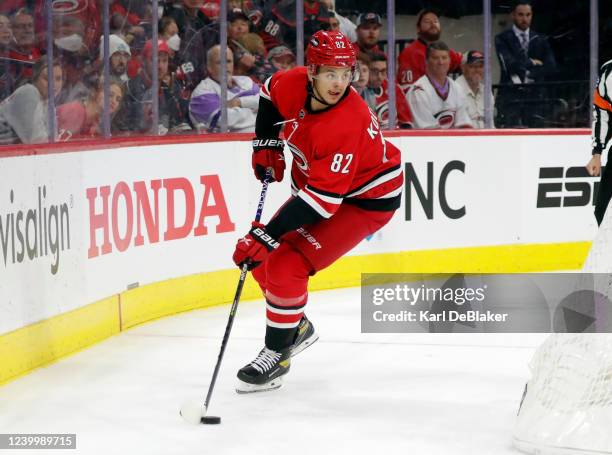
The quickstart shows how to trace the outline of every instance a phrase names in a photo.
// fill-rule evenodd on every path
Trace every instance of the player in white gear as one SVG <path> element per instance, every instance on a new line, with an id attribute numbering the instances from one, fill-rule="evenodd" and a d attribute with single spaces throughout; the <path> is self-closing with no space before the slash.
<path id="1" fill-rule="evenodd" d="M 426 74 L 417 80 L 410 89 L 407 96 L 413 117 L 414 128 L 433 129 L 466 128 L 474 128 L 467 109 L 466 95 L 462 88 L 454 81 L 448 77 L 448 73 L 450 65 L 450 49 L 443 41 L 435 41 L 428 46 L 426 54 Z"/>

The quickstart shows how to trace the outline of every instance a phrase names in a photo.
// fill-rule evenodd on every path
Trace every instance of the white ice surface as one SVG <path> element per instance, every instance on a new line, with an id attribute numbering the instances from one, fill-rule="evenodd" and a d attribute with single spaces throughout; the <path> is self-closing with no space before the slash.
<path id="1" fill-rule="evenodd" d="M 221 426 L 189 425 L 179 417 L 179 407 L 185 399 L 205 397 L 227 319 L 229 306 L 194 311 L 140 326 L 0 388 L 0 433 L 77 433 L 77 450 L 41 453 L 154 455 L 229 454 L 356 454 L 367 453 L 433 455 L 489 455 L 516 454 L 509 441 L 527 373 L 527 361 L 546 335 L 470 334 L 360 334 L 360 289 L 313 292 L 306 311 L 321 336 L 318 342 L 295 358 L 281 390 L 242 396 L 234 393 L 235 372 L 254 357 L 262 346 L 265 325 L 263 301 L 241 303 L 208 415 L 221 415 Z M 16 454 L 42 454 L 38 451 L 18 450 Z"/>

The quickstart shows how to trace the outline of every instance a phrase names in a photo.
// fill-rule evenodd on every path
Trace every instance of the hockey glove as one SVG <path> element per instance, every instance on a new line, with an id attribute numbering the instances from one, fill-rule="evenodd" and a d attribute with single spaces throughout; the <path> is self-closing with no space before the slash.
<path id="1" fill-rule="evenodd" d="M 265 139 L 259 138 L 255 138 L 252 142 L 253 149 L 252 160 L 252 165 L 256 178 L 263 182 L 267 169 L 270 168 L 273 181 L 282 181 L 285 168 L 285 161 L 283 152 L 284 144 L 282 140 L 274 138 Z"/>
<path id="2" fill-rule="evenodd" d="M 278 248 L 279 242 L 266 233 L 264 225 L 258 222 L 253 222 L 252 227 L 248 234 L 244 237 L 238 240 L 233 256 L 233 260 L 237 266 L 242 267 L 246 262 L 248 265 L 248 270 L 252 270 L 265 260 L 266 256 L 272 251 Z"/>

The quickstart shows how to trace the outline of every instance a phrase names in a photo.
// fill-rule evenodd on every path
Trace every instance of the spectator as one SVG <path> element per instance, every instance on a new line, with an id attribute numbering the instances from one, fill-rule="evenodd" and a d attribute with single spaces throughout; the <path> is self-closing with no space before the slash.
<path id="1" fill-rule="evenodd" d="M 5 15 L 9 15 L 22 8 L 26 6 L 26 0 L 3 0 L 0 4 L 0 14 Z"/>
<path id="2" fill-rule="evenodd" d="M 7 16 L 0 14 L 0 101 L 4 100 L 7 97 L 13 92 L 15 85 L 13 77 L 10 70 L 11 68 L 9 54 L 10 45 L 12 38 L 12 34 L 10 21 Z"/>
<path id="3" fill-rule="evenodd" d="M 178 27 L 175 20 L 171 17 L 164 16 L 160 19 L 159 28 L 158 27 L 159 37 L 168 43 L 170 59 L 173 60 L 175 55 L 180 49 L 181 39 L 179 35 Z"/>
<path id="4" fill-rule="evenodd" d="M 249 33 L 249 20 L 247 16 L 241 9 L 237 8 L 232 10 L 228 15 L 228 44 L 232 51 L 234 56 L 234 62 L 235 74 L 240 75 L 248 75 L 255 66 L 255 55 L 244 47 L 240 40 Z"/>
<path id="5" fill-rule="evenodd" d="M 382 21 L 381 16 L 373 12 L 367 12 L 369 13 L 360 14 L 357 19 L 357 27 L 356 31 L 357 35 L 357 39 L 356 43 L 360 51 L 370 54 L 370 56 L 375 53 L 384 54 L 378 45 Z"/>
<path id="6" fill-rule="evenodd" d="M 22 143 L 26 144 L 46 142 L 48 138 L 48 116 L 47 112 L 48 100 L 48 65 L 46 57 L 41 57 L 34 66 L 32 70 L 32 82 L 23 85 L 0 104 L 0 144 L 9 144 Z M 62 87 L 62 70 L 59 62 L 53 62 L 53 95 L 57 97 Z"/>
<path id="7" fill-rule="evenodd" d="M 64 38 L 63 43 L 73 48 L 77 46 L 77 37 L 71 37 L 74 32 L 78 34 L 82 44 L 91 52 L 96 51 L 102 30 L 102 12 L 98 7 L 98 2 L 90 0 L 72 0 L 68 1 L 53 1 L 53 38 Z M 39 34 L 37 42 L 40 49 L 46 49 L 47 10 L 45 1 L 36 1 L 34 9 L 35 28 Z"/>
<path id="8" fill-rule="evenodd" d="M 389 99 L 387 81 L 387 57 L 381 53 L 370 54 L 369 79 L 366 97 L 374 97 L 374 110 L 380 121 L 382 130 L 390 128 L 388 114 L 388 103 Z M 399 128 L 411 128 L 412 122 L 412 116 L 410 112 L 410 108 L 403 93 L 397 83 L 395 88 L 396 102 L 397 120 Z"/>
<path id="9" fill-rule="evenodd" d="M 61 62 L 63 71 L 64 81 L 62 89 L 57 99 L 58 105 L 79 101 L 88 98 L 91 91 L 86 82 L 89 79 L 91 67 L 85 59 L 76 53 L 66 51 L 61 53 Z"/>
<path id="10" fill-rule="evenodd" d="M 249 31 L 249 21 L 248 17 L 245 12 L 238 8 L 231 10 L 228 16 L 228 38 L 235 41 L 246 35 Z"/>
<path id="11" fill-rule="evenodd" d="M 83 99 L 60 105 L 57 109 L 57 113 L 59 137 L 62 140 L 69 140 L 79 138 L 95 137 L 100 135 L 100 121 L 104 107 L 104 85 L 101 78 L 95 90 L 90 91 L 89 96 Z M 119 109 L 123 99 L 123 85 L 116 80 L 109 83 L 109 112 L 112 119 Z"/>
<path id="12" fill-rule="evenodd" d="M 547 37 L 532 30 L 531 26 L 533 15 L 531 4 L 524 0 L 519 0 L 515 5 L 511 13 L 513 24 L 512 28 L 502 32 L 495 37 L 495 45 L 500 64 L 501 74 L 498 95 L 498 117 L 499 125 L 503 127 L 526 127 L 539 126 L 537 122 L 542 113 L 539 101 L 542 97 L 542 93 L 528 84 L 545 82 L 556 70 L 556 62 Z"/>
<path id="13" fill-rule="evenodd" d="M 295 54 L 296 50 L 296 11 L 295 0 L 281 0 L 277 2 L 271 1 L 265 3 L 262 19 L 258 28 L 258 32 L 263 39 L 267 50 L 280 45 L 288 46 Z M 325 30 L 329 30 L 329 21 L 333 14 L 321 3 L 317 0 L 304 0 L 304 44 L 306 45 L 312 34 L 321 29 Z"/>
<path id="14" fill-rule="evenodd" d="M 334 19 L 338 22 L 339 28 L 337 31 L 339 31 L 347 37 L 351 43 L 357 42 L 356 26 L 351 20 L 339 14 L 335 10 L 335 0 L 319 0 L 332 14 Z M 334 26 L 330 24 L 330 29 L 334 31 Z"/>
<path id="15" fill-rule="evenodd" d="M 213 45 L 219 42 L 218 27 L 202 11 L 203 0 L 179 0 L 175 3 L 166 8 L 164 15 L 174 19 L 179 31 L 180 41 L 180 47 L 176 59 L 178 67 L 177 72 L 177 77 L 183 86 L 183 90 L 187 99 L 195 87 L 202 79 L 206 65 L 207 50 Z"/>
<path id="16" fill-rule="evenodd" d="M 474 127 L 468 114 L 465 94 L 459 85 L 448 77 L 451 59 L 449 47 L 442 40 L 429 44 L 426 53 L 426 74 L 420 78 L 413 84 L 408 93 L 408 99 L 413 117 L 414 128 L 444 129 L 453 128 L 469 128 Z"/>
<path id="17" fill-rule="evenodd" d="M 234 73 L 236 75 L 245 75 L 250 77 L 256 82 L 260 84 L 264 82 L 273 72 L 271 64 L 266 61 L 265 52 L 265 48 L 262 37 L 254 33 L 248 33 L 237 40 L 235 44 L 239 52 L 243 53 L 247 53 L 251 55 L 253 59 L 248 59 L 238 58 Z"/>
<path id="18" fill-rule="evenodd" d="M 220 46 L 215 45 L 208 51 L 207 60 L 208 77 L 199 84 L 193 92 L 189 108 L 192 122 L 199 131 L 203 129 L 209 132 L 218 132 L 220 127 L 221 105 L 220 69 L 221 63 Z M 259 100 L 259 86 L 246 76 L 233 76 L 233 53 L 228 49 L 226 62 L 228 78 L 228 98 L 227 109 L 228 129 L 232 132 L 254 132 L 255 122 Z"/>
<path id="19" fill-rule="evenodd" d="M 126 42 L 118 35 L 111 34 L 109 37 L 110 72 L 111 76 L 125 83 L 129 79 L 127 74 L 128 62 L 131 57 L 131 53 L 130 48 Z M 101 37 L 100 48 L 100 60 L 104 61 L 104 54 L 103 37 Z"/>
<path id="20" fill-rule="evenodd" d="M 374 111 L 376 110 L 376 97 L 373 91 L 368 89 L 370 69 L 371 60 L 367 53 L 362 52 L 357 56 L 358 66 L 359 78 L 352 84 L 361 97 L 365 100 L 369 107 Z"/>
<path id="21" fill-rule="evenodd" d="M 56 19 L 53 24 L 53 35 L 56 51 L 73 53 L 80 56 L 89 57 L 89 50 L 85 43 L 84 37 L 86 28 L 84 23 L 78 18 L 74 16 L 66 16 L 68 17 Z"/>
<path id="22" fill-rule="evenodd" d="M 268 53 L 268 58 L 272 66 L 274 72 L 281 70 L 288 70 L 294 68 L 296 65 L 296 58 L 294 54 L 288 47 L 284 46 L 278 46 L 271 49 Z"/>
<path id="23" fill-rule="evenodd" d="M 468 114 L 472 121 L 473 126 L 477 128 L 485 128 L 484 101 L 484 85 L 483 81 L 484 73 L 484 56 L 480 51 L 472 50 L 463 55 L 462 64 L 462 75 L 456 79 L 456 83 L 461 87 L 466 95 L 466 99 Z"/>
<path id="24" fill-rule="evenodd" d="M 400 53 L 398 61 L 398 82 L 406 94 L 411 85 L 425 74 L 426 70 L 426 51 L 429 44 L 439 40 L 441 35 L 441 28 L 439 17 L 435 11 L 426 9 L 419 12 L 416 25 L 418 38 L 409 45 Z M 450 72 L 457 71 L 460 67 L 462 56 L 463 55 L 449 48 L 450 62 Z"/>
<path id="25" fill-rule="evenodd" d="M 152 114 L 153 84 L 153 75 L 152 58 L 153 48 L 152 41 L 148 40 L 145 44 L 142 55 L 142 65 L 138 74 L 128 82 L 125 99 L 125 105 L 120 118 L 116 123 L 121 130 L 146 133 L 152 130 L 154 120 Z M 182 103 L 180 88 L 168 70 L 169 64 L 169 48 L 166 42 L 160 39 L 158 43 L 158 66 L 157 70 L 159 87 L 158 96 L 159 134 L 164 135 L 170 132 L 181 132 L 191 129 L 187 123 L 186 118 L 187 103 Z"/>
<path id="26" fill-rule="evenodd" d="M 12 29 L 14 40 L 13 46 L 8 54 L 12 62 L 12 73 L 16 81 L 32 78 L 33 65 L 37 62 L 41 55 L 40 51 L 35 45 L 35 36 L 34 19 L 29 10 L 22 8 L 15 13 L 12 20 Z"/>

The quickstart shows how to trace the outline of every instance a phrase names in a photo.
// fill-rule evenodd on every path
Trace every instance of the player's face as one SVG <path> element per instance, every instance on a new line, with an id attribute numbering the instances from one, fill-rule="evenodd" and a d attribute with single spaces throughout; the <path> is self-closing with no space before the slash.
<path id="1" fill-rule="evenodd" d="M 439 19 L 437 15 L 433 13 L 427 13 L 422 17 L 417 30 L 418 35 L 426 40 L 431 42 L 436 41 L 440 38 L 441 31 L 441 27 Z"/>
<path id="2" fill-rule="evenodd" d="M 332 17 L 329 21 L 331 31 L 340 31 L 340 24 L 337 18 L 336 17 Z"/>
<path id="3" fill-rule="evenodd" d="M 513 21 L 517 28 L 521 30 L 526 30 L 530 27 L 532 20 L 532 9 L 530 5 L 518 5 L 512 13 L 512 17 Z"/>
<path id="4" fill-rule="evenodd" d="M 383 61 L 374 61 L 370 63 L 369 72 L 369 78 L 368 87 L 376 89 L 380 88 L 383 82 L 387 77 L 387 62 Z"/>
<path id="5" fill-rule="evenodd" d="M 380 29 L 380 25 L 373 23 L 367 23 L 360 26 L 357 29 L 358 42 L 364 44 L 369 47 L 375 46 L 379 42 Z"/>
<path id="6" fill-rule="evenodd" d="M 352 73 L 351 68 L 322 66 L 317 75 L 313 77 L 313 84 L 318 96 L 329 104 L 336 104 L 340 99 L 352 81 Z"/>
<path id="7" fill-rule="evenodd" d="M 442 50 L 432 50 L 427 60 L 427 72 L 435 77 L 443 77 L 447 76 L 450 66 L 450 56 L 448 51 Z"/>

